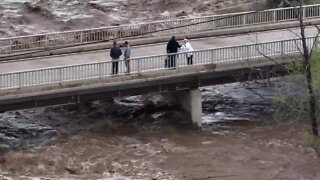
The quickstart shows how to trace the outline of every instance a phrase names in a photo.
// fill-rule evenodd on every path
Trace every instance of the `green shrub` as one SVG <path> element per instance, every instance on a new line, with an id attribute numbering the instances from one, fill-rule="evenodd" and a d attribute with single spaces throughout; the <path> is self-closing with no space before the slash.
<path id="1" fill-rule="evenodd" d="M 286 79 L 288 82 L 285 83 L 286 88 L 278 89 L 278 90 L 273 99 L 274 102 L 278 107 L 275 114 L 275 119 L 278 121 L 303 120 L 310 122 L 309 111 L 310 110 L 309 103 L 309 95 L 307 87 L 307 80 L 305 74 L 306 68 L 306 64 L 302 61 L 294 61 L 284 66 L 291 73 Z M 320 117 L 320 51 L 314 51 L 312 55 L 311 61 L 312 81 L 312 86 L 316 96 L 317 112 L 317 117 Z"/>

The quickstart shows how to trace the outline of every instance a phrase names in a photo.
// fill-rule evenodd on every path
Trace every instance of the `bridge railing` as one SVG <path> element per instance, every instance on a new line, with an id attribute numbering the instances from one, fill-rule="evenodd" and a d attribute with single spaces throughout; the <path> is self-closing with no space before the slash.
<path id="1" fill-rule="evenodd" d="M 220 29 L 252 25 L 268 23 L 275 23 L 283 21 L 288 21 L 296 19 L 297 15 L 297 7 L 290 7 L 286 8 L 281 8 L 255 12 L 254 11 L 228 14 L 216 15 L 192 18 L 153 22 L 128 25 L 97 28 L 62 32 L 24 36 L 21 36 L 9 38 L 0 38 L 0 52 L 1 54 L 30 50 L 34 50 L 47 49 L 65 46 L 76 45 L 106 41 L 115 38 L 127 38 L 131 36 L 143 37 L 150 36 L 170 35 L 186 33 Z M 313 5 L 307 5 L 302 7 L 303 11 L 303 18 L 311 18 L 320 17 L 320 4 Z"/>
<path id="2" fill-rule="evenodd" d="M 297 53 L 302 48 L 300 39 L 292 39 L 290 40 L 278 41 L 254 44 L 248 45 L 228 47 L 213 49 L 200 50 L 192 52 L 193 56 L 193 65 L 188 65 L 186 57 L 189 54 L 185 52 L 168 55 L 168 54 L 153 56 L 134 58 L 130 60 L 131 68 L 132 73 L 139 73 L 151 71 L 158 71 L 166 69 L 171 69 L 174 67 L 168 67 L 171 62 L 167 57 L 176 58 L 176 68 L 180 68 L 208 64 L 215 64 L 243 60 L 248 60 L 266 56 L 272 57 L 282 55 L 289 55 L 293 53 Z M 109 61 L 107 62 L 92 63 L 58 67 L 56 67 L 25 71 L 0 74 L 0 90 L 12 89 L 38 85 L 43 85 L 55 83 L 63 83 L 81 80 L 88 80 L 89 83 L 92 80 L 98 80 L 104 77 L 112 76 L 112 68 L 113 62 Z M 118 75 L 125 75 L 125 69 L 124 60 L 119 60 L 119 71 Z M 315 40 L 315 37 L 307 38 L 307 45 L 311 48 Z"/>

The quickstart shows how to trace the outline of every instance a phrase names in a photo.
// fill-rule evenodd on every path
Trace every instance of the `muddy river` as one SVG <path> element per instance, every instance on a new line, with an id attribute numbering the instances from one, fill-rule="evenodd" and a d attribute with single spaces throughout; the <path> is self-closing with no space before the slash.
<path id="1" fill-rule="evenodd" d="M 167 102 L 162 96 L 155 94 L 103 101 L 98 101 L 78 106 L 60 106 L 9 112 L 0 115 L 0 170 L 3 178 L 23 179 L 36 178 L 61 179 L 211 179 L 219 178 L 236 179 L 242 177 L 249 179 L 267 179 L 280 173 L 280 177 L 287 177 L 292 180 L 301 177 L 320 177 L 316 170 L 310 175 L 307 170 L 317 167 L 319 162 L 314 151 L 301 145 L 296 133 L 301 126 L 272 127 L 274 106 L 271 99 L 275 88 L 256 83 L 242 84 L 237 83 L 232 84 L 202 88 L 203 98 L 203 127 L 199 129 L 192 127 L 189 119 L 182 110 Z M 286 136 L 277 133 L 284 132 L 289 129 L 292 136 L 292 141 Z M 291 152 L 290 156 L 282 152 Z M 278 170 L 283 166 L 282 171 Z"/>

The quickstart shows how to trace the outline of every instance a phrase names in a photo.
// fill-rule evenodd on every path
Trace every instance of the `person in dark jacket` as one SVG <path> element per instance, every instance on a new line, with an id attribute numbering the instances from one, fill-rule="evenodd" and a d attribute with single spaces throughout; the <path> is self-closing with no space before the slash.
<path id="1" fill-rule="evenodd" d="M 115 40 L 113 43 L 113 47 L 110 52 L 110 56 L 112 59 L 112 72 L 113 76 L 114 74 L 118 74 L 119 59 L 122 54 L 122 53 L 121 49 L 117 46 L 117 42 Z"/>
<path id="2" fill-rule="evenodd" d="M 166 50 L 167 48 L 167 53 L 177 53 L 179 48 L 181 48 L 181 45 L 176 41 L 175 36 L 172 36 L 171 40 L 168 42 L 167 46 Z M 168 65 L 169 69 L 171 67 L 176 67 L 176 61 L 177 55 L 175 54 L 173 54 L 168 56 Z"/>

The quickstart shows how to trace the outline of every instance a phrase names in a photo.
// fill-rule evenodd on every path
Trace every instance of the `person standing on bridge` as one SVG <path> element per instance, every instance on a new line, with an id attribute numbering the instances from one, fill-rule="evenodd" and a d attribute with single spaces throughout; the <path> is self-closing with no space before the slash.
<path id="1" fill-rule="evenodd" d="M 193 53 L 192 53 L 194 50 L 189 41 L 186 37 L 184 40 L 184 44 L 185 43 L 182 47 L 187 53 L 186 55 L 187 59 L 187 63 L 188 65 L 192 65 L 193 63 Z"/>
<path id="2" fill-rule="evenodd" d="M 171 40 L 168 42 L 167 46 L 166 50 L 167 48 L 167 53 L 171 54 L 168 56 L 168 67 L 171 68 L 173 67 L 174 69 L 176 66 L 176 62 L 177 54 L 172 54 L 173 53 L 177 53 L 179 48 L 181 48 L 181 45 L 176 41 L 175 36 L 172 36 Z"/>
<path id="3" fill-rule="evenodd" d="M 126 69 L 126 73 L 130 73 L 130 61 L 131 49 L 129 43 L 126 41 L 125 40 L 124 47 L 125 45 L 124 54 L 124 58 Z"/>
<path id="4" fill-rule="evenodd" d="M 122 53 L 121 49 L 117 46 L 117 42 L 115 40 L 113 43 L 113 46 L 110 52 L 110 56 L 112 59 L 112 73 L 113 75 L 118 74 L 119 59 L 122 54 Z"/>

